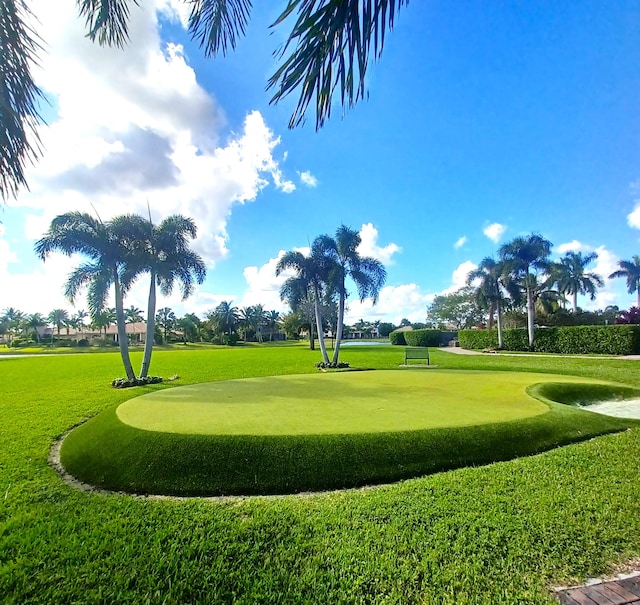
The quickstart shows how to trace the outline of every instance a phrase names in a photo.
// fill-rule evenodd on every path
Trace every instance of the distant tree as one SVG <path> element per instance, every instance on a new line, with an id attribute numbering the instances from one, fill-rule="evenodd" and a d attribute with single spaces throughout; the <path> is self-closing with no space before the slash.
<path id="1" fill-rule="evenodd" d="M 166 343 L 168 336 L 176 326 L 177 320 L 176 316 L 173 310 L 167 306 L 158 310 L 155 317 L 155 322 L 162 331 L 163 337 L 163 342 Z"/>
<path id="2" fill-rule="evenodd" d="M 57 331 L 57 336 L 60 337 L 60 331 L 62 326 L 67 326 L 67 332 L 68 330 L 69 320 L 69 316 L 68 312 L 64 309 L 55 309 L 49 313 L 48 318 L 48 322 L 56 327 Z"/>
<path id="3" fill-rule="evenodd" d="M 552 243 L 537 234 L 531 234 L 527 236 L 520 236 L 501 246 L 499 250 L 500 260 L 504 263 L 505 271 L 515 283 L 520 285 L 526 294 L 527 308 L 529 347 L 533 350 L 534 338 L 534 319 L 535 315 L 534 300 L 534 281 L 539 272 L 545 272 L 549 270 L 549 257 Z"/>
<path id="4" fill-rule="evenodd" d="M 640 308 L 633 306 L 627 311 L 627 310 L 620 311 L 617 318 L 616 323 L 623 324 L 640 324 Z"/>
<path id="5" fill-rule="evenodd" d="M 85 325 L 85 320 L 90 316 L 85 310 L 79 309 L 76 313 L 72 315 L 69 321 L 69 325 L 77 331 L 81 335 L 83 334 Z"/>
<path id="6" fill-rule="evenodd" d="M 300 311 L 292 311 L 281 316 L 280 321 L 280 327 L 288 338 L 294 340 L 298 338 L 305 322 L 305 319 Z"/>
<path id="7" fill-rule="evenodd" d="M 13 307 L 5 308 L 2 314 L 2 321 L 7 324 L 7 332 L 9 336 L 9 343 L 11 344 L 13 340 L 26 316 L 23 312 Z"/>
<path id="8" fill-rule="evenodd" d="M 387 322 L 381 322 L 378 327 L 380 337 L 384 338 L 388 337 L 390 333 L 396 329 L 396 327 L 393 323 Z"/>
<path id="9" fill-rule="evenodd" d="M 106 339 L 108 328 L 116 323 L 116 313 L 114 308 L 110 308 L 100 311 L 96 312 L 91 315 L 91 325 L 99 331 L 104 330 L 104 335 Z"/>
<path id="10" fill-rule="evenodd" d="M 452 293 L 443 295 L 436 295 L 432 303 L 428 306 L 427 310 L 429 319 L 438 324 L 452 325 L 457 329 L 470 328 L 481 322 L 483 318 L 482 314 L 478 309 L 475 303 L 473 287 L 464 287 Z"/>
<path id="11" fill-rule="evenodd" d="M 236 330 L 238 326 L 239 318 L 238 308 L 232 305 L 231 302 L 223 301 L 214 309 L 207 314 L 207 320 L 213 335 L 219 337 L 223 341 L 232 342 L 232 336 L 236 334 Z"/>
<path id="12" fill-rule="evenodd" d="M 402 318 L 399 327 L 406 327 L 411 326 L 411 322 L 406 318 Z"/>
<path id="13" fill-rule="evenodd" d="M 47 321 L 42 314 L 38 313 L 28 315 L 25 319 L 25 325 L 27 329 L 27 333 L 35 335 L 35 340 L 39 343 L 41 339 L 39 332 L 39 328 L 45 327 L 47 325 Z"/>
<path id="14" fill-rule="evenodd" d="M 625 278 L 628 292 L 630 294 L 637 293 L 637 307 L 640 307 L 640 256 L 634 255 L 631 260 L 622 260 L 617 263 L 620 269 L 610 274 L 608 278 Z"/>
<path id="15" fill-rule="evenodd" d="M 125 313 L 126 323 L 131 324 L 137 323 L 144 322 L 143 310 L 132 305 L 124 310 Z"/>
<path id="16" fill-rule="evenodd" d="M 280 319 L 280 313 L 274 310 L 266 312 L 265 319 L 265 326 L 269 334 L 269 341 L 273 341 L 273 337 L 274 333 L 278 330 Z"/>
<path id="17" fill-rule="evenodd" d="M 553 281 L 557 286 L 558 291 L 563 294 L 568 294 L 572 296 L 572 304 L 574 313 L 578 312 L 577 299 L 578 294 L 589 295 L 590 299 L 594 300 L 598 288 L 604 286 L 604 281 L 598 274 L 586 271 L 586 267 L 592 262 L 596 260 L 598 256 L 595 252 L 590 254 L 584 255 L 580 252 L 567 252 L 564 257 L 557 262 L 552 264 L 550 268 L 550 273 Z"/>
<path id="18" fill-rule="evenodd" d="M 201 335 L 202 321 L 195 313 L 186 314 L 177 321 L 177 326 L 183 333 L 184 341 L 195 342 L 201 340 Z"/>

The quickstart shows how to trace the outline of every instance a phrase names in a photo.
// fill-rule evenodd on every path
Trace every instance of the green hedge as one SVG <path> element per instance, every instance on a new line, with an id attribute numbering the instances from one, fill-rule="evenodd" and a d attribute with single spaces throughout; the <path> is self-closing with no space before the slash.
<path id="1" fill-rule="evenodd" d="M 534 328 L 534 351 L 539 352 L 571 354 L 597 354 L 624 355 L 640 353 L 640 325 L 613 325 L 609 326 L 575 326 Z M 463 330 L 458 333 L 460 346 L 467 349 L 478 349 L 493 348 L 498 347 L 497 330 Z M 515 351 L 529 351 L 527 328 L 503 330 L 503 339 L 504 349 Z"/>
<path id="2" fill-rule="evenodd" d="M 390 343 L 393 345 L 401 345 L 403 346 L 407 344 L 405 338 L 405 332 L 394 331 L 389 334 Z"/>
<path id="3" fill-rule="evenodd" d="M 440 347 L 442 331 L 435 329 L 419 329 L 417 330 L 408 331 L 404 333 L 405 341 L 408 346 L 423 347 Z"/>

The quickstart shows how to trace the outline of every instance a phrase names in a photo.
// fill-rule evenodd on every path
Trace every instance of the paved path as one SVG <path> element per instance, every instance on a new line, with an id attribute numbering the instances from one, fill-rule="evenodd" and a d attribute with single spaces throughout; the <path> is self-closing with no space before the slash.
<path id="1" fill-rule="evenodd" d="M 569 588 L 560 590 L 556 592 L 556 596 L 562 605 L 640 605 L 640 574 L 635 576 L 622 579 L 598 583 L 587 586 Z"/>

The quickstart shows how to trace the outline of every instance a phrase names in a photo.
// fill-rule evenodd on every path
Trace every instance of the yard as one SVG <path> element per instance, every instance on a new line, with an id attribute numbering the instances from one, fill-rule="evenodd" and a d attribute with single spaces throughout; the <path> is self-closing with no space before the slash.
<path id="1" fill-rule="evenodd" d="M 640 555 L 640 429 L 634 429 L 553 450 L 543 454 L 474 468 L 465 468 L 378 487 L 310 495 L 221 499 L 162 500 L 85 493 L 64 484 L 46 462 L 52 442 L 72 426 L 132 397 L 135 391 L 110 389 L 109 382 L 121 373 L 118 353 L 0 359 L 0 413 L 0 600 L 7 603 L 429 603 L 549 603 L 549 586 L 608 572 L 611 566 Z M 319 355 L 297 346 L 157 351 L 152 372 L 163 376 L 179 375 L 178 385 L 218 380 L 315 372 L 312 365 Z M 637 361 L 512 357 L 464 357 L 433 350 L 432 362 L 442 369 L 512 370 L 575 375 L 640 387 Z M 352 365 L 392 369 L 402 362 L 402 351 L 395 347 L 354 347 L 343 355 Z M 134 394 L 156 390 L 151 386 Z"/>

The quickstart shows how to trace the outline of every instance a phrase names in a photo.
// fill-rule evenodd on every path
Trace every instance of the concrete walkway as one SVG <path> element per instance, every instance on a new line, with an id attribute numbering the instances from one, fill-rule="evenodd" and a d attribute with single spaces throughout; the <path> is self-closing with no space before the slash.
<path id="1" fill-rule="evenodd" d="M 512 353 L 496 351 L 497 352 L 486 353 L 482 351 L 478 351 L 463 349 L 459 347 L 443 347 L 438 350 L 460 355 L 482 355 L 487 356 L 492 355 L 519 357 L 535 357 L 544 358 L 548 357 L 567 358 L 597 359 L 606 360 L 612 359 L 635 360 L 640 360 L 640 355 L 608 356 L 580 355 L 546 354 L 524 353 Z"/>

